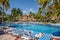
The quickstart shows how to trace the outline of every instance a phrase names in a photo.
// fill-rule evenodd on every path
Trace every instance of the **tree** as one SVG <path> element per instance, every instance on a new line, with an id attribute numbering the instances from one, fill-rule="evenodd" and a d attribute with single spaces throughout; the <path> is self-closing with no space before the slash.
<path id="1" fill-rule="evenodd" d="M 49 4 L 54 0 L 38 0 L 38 3 L 41 7 L 40 11 L 41 11 L 42 14 L 44 10 L 45 11 L 50 5 Z M 51 3 L 51 5 L 52 5 L 52 4 Z"/>
<path id="2" fill-rule="evenodd" d="M 51 17 L 52 18 L 56 19 L 57 21 L 60 17 L 60 0 L 54 0 L 54 1 L 53 5 L 50 6 L 48 10 L 50 11 L 48 12 L 52 12 Z"/>
<path id="3" fill-rule="evenodd" d="M 43 7 L 41 9 L 41 10 L 45 8 L 49 3 L 50 2 L 53 0 L 38 0 L 38 4 Z"/>
<path id="4" fill-rule="evenodd" d="M 41 8 L 39 8 L 37 15 L 38 16 L 40 17 L 41 15 Z"/>
<path id="5" fill-rule="evenodd" d="M 2 12 L 3 10 L 2 17 L 2 24 L 4 20 L 4 16 L 3 13 L 5 13 L 4 9 L 5 10 L 8 10 L 9 6 L 9 0 L 0 0 L 0 4 L 2 7 Z"/>
<path id="6" fill-rule="evenodd" d="M 35 15 L 34 13 L 30 11 L 29 17 L 33 17 L 34 19 Z"/>
<path id="7" fill-rule="evenodd" d="M 4 7 L 2 7 L 4 12 L 4 10 L 5 10 L 9 10 L 7 9 L 11 6 L 9 4 L 9 0 L 0 0 L 0 5 Z"/>
<path id="8" fill-rule="evenodd" d="M 18 15 L 22 16 L 23 15 L 21 9 L 18 8 L 17 11 Z"/>
<path id="9" fill-rule="evenodd" d="M 11 15 L 13 16 L 13 20 L 16 20 L 16 17 L 20 16 L 21 17 L 23 15 L 21 9 L 17 8 L 19 9 L 13 8 L 11 11 Z"/>
<path id="10" fill-rule="evenodd" d="M 47 21 L 47 20 L 52 20 L 53 19 L 53 22 L 56 22 L 60 20 L 60 0 L 38 0 L 38 2 L 40 6 L 42 6 L 40 11 L 38 10 L 38 13 L 40 12 L 40 13 L 43 13 L 43 11 L 47 8 L 47 11 L 44 17 L 43 17 L 43 20 L 46 20 Z M 50 6 L 49 5 L 51 2 L 54 2 Z M 41 18 L 41 17 L 39 19 Z M 56 21 L 56 20 L 58 20 Z M 41 11 L 41 12 L 40 11 Z M 39 14 L 38 14 L 39 15 Z M 50 22 L 50 21 L 49 22 Z"/>
<path id="11" fill-rule="evenodd" d="M 7 21 L 13 21 L 13 17 L 11 15 L 7 15 Z"/>

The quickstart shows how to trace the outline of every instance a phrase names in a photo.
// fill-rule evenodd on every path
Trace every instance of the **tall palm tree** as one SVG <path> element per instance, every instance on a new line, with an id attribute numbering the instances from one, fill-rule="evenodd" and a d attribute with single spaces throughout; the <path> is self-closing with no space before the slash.
<path id="1" fill-rule="evenodd" d="M 34 17 L 36 15 L 34 13 L 30 11 L 29 17 Z"/>
<path id="2" fill-rule="evenodd" d="M 38 3 L 41 7 L 42 5 L 41 10 L 42 11 L 54 0 L 38 0 Z"/>
<path id="3" fill-rule="evenodd" d="M 50 12 L 51 10 L 53 14 L 54 13 L 55 18 L 57 16 L 58 18 L 60 11 L 60 0 L 54 0 L 53 6 L 52 4 L 49 8 Z"/>
<path id="4" fill-rule="evenodd" d="M 3 11 L 2 16 L 2 24 L 3 26 L 4 17 L 3 13 L 6 12 L 4 10 L 8 10 L 9 6 L 9 0 L 0 0 L 0 5 L 1 5 L 3 10 L 2 11 Z"/>
<path id="5" fill-rule="evenodd" d="M 21 9 L 17 8 L 19 9 L 15 8 L 14 8 L 11 10 L 11 14 L 13 17 L 13 21 L 17 20 L 15 19 L 17 18 L 15 17 L 19 17 L 17 16 L 22 17 L 23 14 L 22 13 Z M 20 18 L 18 18 L 18 19 L 19 19 Z"/>

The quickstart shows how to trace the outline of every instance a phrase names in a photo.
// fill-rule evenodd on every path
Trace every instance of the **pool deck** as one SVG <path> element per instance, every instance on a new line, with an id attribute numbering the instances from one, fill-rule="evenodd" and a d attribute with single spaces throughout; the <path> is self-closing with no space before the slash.
<path id="1" fill-rule="evenodd" d="M 16 37 L 13 36 L 8 34 L 3 34 L 5 35 L 0 35 L 0 40 L 14 40 Z M 20 39 L 19 38 L 19 40 L 20 40 Z"/>
<path id="2" fill-rule="evenodd" d="M 6 34 L 2 34 L 4 35 L 0 35 L 0 40 L 13 40 L 17 37 L 15 35 L 15 37 L 12 35 Z M 51 36 L 50 34 L 45 34 L 44 32 L 44 35 L 40 38 L 37 40 L 50 40 Z M 15 28 L 8 28 L 12 30 L 13 29 Z M 19 29 L 18 33 L 20 31 Z M 15 29 L 15 31 L 16 31 L 16 30 Z M 34 33 L 35 33 L 35 32 L 34 31 Z M 37 34 L 37 33 L 36 32 L 36 34 Z M 35 35 L 34 34 L 34 36 L 35 36 Z"/>
<path id="3" fill-rule="evenodd" d="M 14 36 L 7 34 L 2 34 L 4 35 L 0 35 L 0 40 L 15 40 L 16 36 Z M 49 33 L 49 35 L 45 34 L 40 38 L 37 40 L 50 40 L 51 36 Z M 20 39 L 19 38 L 19 40 L 20 40 Z"/>
<path id="4" fill-rule="evenodd" d="M 0 40 L 15 40 L 16 36 L 15 37 L 11 35 L 5 34 L 4 35 L 0 35 Z M 45 34 L 40 38 L 37 40 L 50 40 L 51 38 L 51 34 L 47 34 L 43 33 Z M 57 24 L 51 24 L 53 25 L 57 25 Z M 60 24 L 58 24 L 58 26 L 60 26 Z M 57 38 L 52 39 L 55 40 Z M 9 26 L 8 30 L 10 28 Z M 11 29 L 12 29 L 12 28 L 11 27 Z M 18 31 L 19 31 L 19 30 L 18 29 Z M 20 39 L 19 38 L 19 40 L 20 40 Z M 59 40 L 60 40 L 60 39 L 59 38 Z"/>

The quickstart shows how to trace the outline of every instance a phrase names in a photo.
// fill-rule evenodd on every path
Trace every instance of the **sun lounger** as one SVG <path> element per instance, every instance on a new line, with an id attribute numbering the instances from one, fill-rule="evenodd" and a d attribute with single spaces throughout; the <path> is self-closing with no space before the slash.
<path id="1" fill-rule="evenodd" d="M 24 31 L 24 35 L 25 33 L 28 37 L 29 36 L 34 32 L 32 31 Z"/>
<path id="2" fill-rule="evenodd" d="M 24 34 L 25 33 L 21 31 L 23 30 L 18 29 L 20 30 L 15 29 L 17 30 L 13 31 L 12 35 L 16 36 Z"/>
<path id="3" fill-rule="evenodd" d="M 19 36 L 19 34 L 17 33 L 12 33 L 13 36 Z"/>
<path id="4" fill-rule="evenodd" d="M 9 33 L 13 33 L 13 31 L 11 30 L 6 31 Z"/>
<path id="5" fill-rule="evenodd" d="M 29 35 L 33 38 L 34 38 L 37 33 L 38 35 L 38 32 L 33 32 L 33 33 Z"/>
<path id="6" fill-rule="evenodd" d="M 53 34 L 50 40 L 60 40 L 60 37 L 58 36 L 53 36 Z"/>
<path id="7" fill-rule="evenodd" d="M 23 40 L 31 40 L 33 39 L 29 36 L 24 35 L 20 38 Z"/>
<path id="8" fill-rule="evenodd" d="M 15 33 L 13 32 L 17 30 L 14 28 L 10 28 L 3 31 L 5 32 L 5 33 L 13 35 L 11 34 Z"/>
<path id="9" fill-rule="evenodd" d="M 43 33 L 40 33 L 36 34 L 34 38 L 33 39 L 33 40 L 37 40 L 43 36 Z"/>
<path id="10" fill-rule="evenodd" d="M 43 36 L 43 33 L 38 33 L 40 34 L 36 34 L 35 37 L 40 38 Z"/>
<path id="11" fill-rule="evenodd" d="M 0 35 L 4 34 L 6 33 L 2 30 L 0 30 Z"/>
<path id="12" fill-rule="evenodd" d="M 52 35 L 51 40 L 60 40 L 60 31 L 59 31 L 52 33 Z"/>

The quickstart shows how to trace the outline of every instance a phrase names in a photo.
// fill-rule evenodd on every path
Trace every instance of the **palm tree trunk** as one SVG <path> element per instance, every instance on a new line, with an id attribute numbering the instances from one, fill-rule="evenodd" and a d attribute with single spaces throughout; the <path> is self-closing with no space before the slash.
<path id="1" fill-rule="evenodd" d="M 2 25 L 3 27 L 4 17 L 4 6 L 3 4 L 3 8 L 2 12 L 3 10 L 2 17 Z"/>

